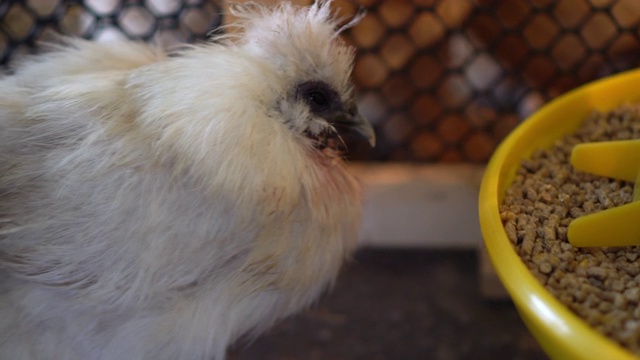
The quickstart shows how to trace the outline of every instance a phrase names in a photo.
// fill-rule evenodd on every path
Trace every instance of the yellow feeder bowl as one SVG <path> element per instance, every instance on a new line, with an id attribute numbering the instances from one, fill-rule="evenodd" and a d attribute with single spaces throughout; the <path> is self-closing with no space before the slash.
<path id="1" fill-rule="evenodd" d="M 506 138 L 495 152 L 486 168 L 480 191 L 479 204 L 479 215 L 484 242 L 496 271 L 528 328 L 548 355 L 554 359 L 616 359 L 620 360 L 637 359 L 632 353 L 598 332 L 571 311 L 544 288 L 530 272 L 515 250 L 506 233 L 499 214 L 499 207 L 506 190 L 512 182 L 522 160 L 529 158 L 534 150 L 549 147 L 565 134 L 573 133 L 591 111 L 608 111 L 624 103 L 640 102 L 640 70 L 634 70 L 588 84 L 570 92 L 549 103 L 525 121 Z"/>

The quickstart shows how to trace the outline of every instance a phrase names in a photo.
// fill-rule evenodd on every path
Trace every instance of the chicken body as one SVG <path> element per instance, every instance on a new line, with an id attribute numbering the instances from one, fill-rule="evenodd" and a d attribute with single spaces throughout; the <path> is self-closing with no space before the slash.
<path id="1" fill-rule="evenodd" d="M 151 46 L 129 42 L 102 44 L 72 39 L 52 52 L 28 60 L 0 81 L 0 359 L 224 359 L 227 346 L 241 336 L 258 334 L 276 321 L 310 304 L 335 278 L 343 260 L 354 249 L 360 217 L 359 185 L 346 171 L 340 157 L 320 143 L 326 134 L 336 135 L 338 127 L 348 128 L 372 140 L 372 129 L 354 112 L 350 76 L 353 52 L 339 41 L 329 2 L 320 2 L 308 8 L 296 8 L 286 3 L 269 10 L 256 5 L 238 6 L 235 11 L 244 22 L 242 35 L 192 47 L 171 57 Z"/>

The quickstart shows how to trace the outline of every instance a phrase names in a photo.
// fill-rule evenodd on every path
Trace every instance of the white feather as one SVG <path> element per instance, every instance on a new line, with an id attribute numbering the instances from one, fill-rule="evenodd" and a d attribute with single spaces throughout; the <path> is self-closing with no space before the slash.
<path id="1" fill-rule="evenodd" d="M 345 99 L 351 95 L 350 75 L 353 53 L 335 37 L 336 22 L 328 1 L 301 10 L 285 3 L 269 11 L 259 6 L 237 7 L 246 35 L 218 39 L 221 43 L 196 46 L 170 57 L 151 46 L 128 42 L 103 44 L 70 39 L 52 52 L 26 61 L 13 74 L 0 80 L 0 326 L 0 359 L 224 359 L 227 346 L 245 334 L 256 334 L 312 302 L 333 281 L 344 258 L 353 250 L 360 216 L 359 187 L 340 162 L 319 152 L 299 131 L 313 120 L 308 111 L 295 107 L 291 93 L 296 81 L 319 78 L 335 87 Z"/>

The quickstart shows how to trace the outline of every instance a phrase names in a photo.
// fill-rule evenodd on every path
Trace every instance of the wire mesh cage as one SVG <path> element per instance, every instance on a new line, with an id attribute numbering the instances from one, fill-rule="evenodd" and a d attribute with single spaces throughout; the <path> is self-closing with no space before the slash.
<path id="1" fill-rule="evenodd" d="M 17 55 L 30 52 L 37 47 L 39 40 L 46 39 L 48 34 L 55 33 L 78 36 L 99 41 L 123 38 L 127 38 L 145 41 L 153 41 L 161 45 L 166 46 L 203 39 L 213 29 L 220 28 L 223 10 L 219 2 L 204 0 L 141 0 L 135 1 L 105 0 L 14 0 L 12 1 L 0 1 L 0 61 L 4 66 Z"/>
<path id="2" fill-rule="evenodd" d="M 496 146 L 521 120 L 548 100 L 588 81 L 637 66 L 640 61 L 640 2 L 633 0 L 423 0 L 401 1 L 354 0 L 333 2 L 344 16 L 352 16 L 362 7 L 368 12 L 360 24 L 344 33 L 345 40 L 359 48 L 354 73 L 361 111 L 375 124 L 379 144 L 373 150 L 365 147 L 352 149 L 355 159 L 372 161 L 461 162 L 481 163 L 488 160 Z M 77 35 L 98 41 L 125 37 L 158 43 L 165 46 L 205 39 L 210 31 L 221 27 L 225 10 L 224 1 L 189 0 L 18 0 L 0 2 L 0 62 L 5 65 L 37 47 L 38 41 L 51 32 Z"/>

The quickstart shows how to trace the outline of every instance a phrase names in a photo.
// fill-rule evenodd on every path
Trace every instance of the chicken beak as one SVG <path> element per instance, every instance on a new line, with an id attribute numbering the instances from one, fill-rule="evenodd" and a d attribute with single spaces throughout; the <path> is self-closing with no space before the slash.
<path id="1" fill-rule="evenodd" d="M 363 116 L 357 113 L 352 117 L 351 131 L 359 137 L 364 138 L 362 139 L 367 140 L 371 147 L 375 147 L 376 142 L 376 138 L 374 130 L 372 126 Z"/>
<path id="2" fill-rule="evenodd" d="M 339 129 L 350 135 L 367 141 L 371 147 L 374 147 L 376 143 L 376 138 L 374 130 L 371 124 L 359 113 L 355 104 L 349 106 L 347 111 L 341 113 L 333 119 L 332 123 Z"/>

